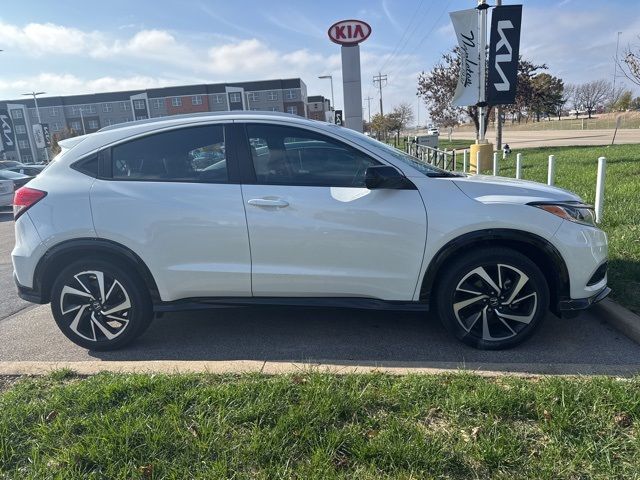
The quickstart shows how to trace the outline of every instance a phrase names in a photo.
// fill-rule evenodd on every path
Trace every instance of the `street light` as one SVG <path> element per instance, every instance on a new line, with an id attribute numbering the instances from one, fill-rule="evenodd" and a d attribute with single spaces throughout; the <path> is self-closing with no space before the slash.
<path id="1" fill-rule="evenodd" d="M 329 79 L 331 84 L 331 100 L 332 104 L 331 106 L 332 110 L 335 110 L 334 93 L 333 86 L 333 82 L 332 75 L 323 75 L 318 77 L 320 79 Z"/>
<path id="2" fill-rule="evenodd" d="M 24 93 L 21 95 L 26 96 L 33 96 L 36 111 L 38 119 L 38 123 L 41 124 L 42 122 L 40 114 L 39 107 L 37 101 L 37 96 L 39 95 L 43 95 L 47 92 L 38 92 L 32 91 L 34 92 Z M 45 158 L 47 163 L 49 162 L 49 156 L 48 151 L 46 145 L 44 149 L 45 154 Z"/>

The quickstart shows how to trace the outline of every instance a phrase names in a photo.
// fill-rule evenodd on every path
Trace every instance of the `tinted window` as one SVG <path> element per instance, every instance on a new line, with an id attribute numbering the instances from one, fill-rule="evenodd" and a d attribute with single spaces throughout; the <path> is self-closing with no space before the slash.
<path id="1" fill-rule="evenodd" d="M 73 165 L 74 168 L 79 171 L 93 177 L 97 177 L 98 175 L 99 164 L 97 154 L 89 158 L 81 160 Z"/>
<path id="2" fill-rule="evenodd" d="M 253 161 L 258 183 L 271 184 L 322 186 L 364 187 L 365 168 L 379 163 L 355 149 L 325 136 L 301 129 L 280 126 L 262 125 L 248 125 L 247 129 Z"/>
<path id="3" fill-rule="evenodd" d="M 113 148 L 111 156 L 113 179 L 168 181 L 223 182 L 228 181 L 225 151 L 224 129 L 222 125 L 193 127 L 155 134 L 131 141 Z"/>

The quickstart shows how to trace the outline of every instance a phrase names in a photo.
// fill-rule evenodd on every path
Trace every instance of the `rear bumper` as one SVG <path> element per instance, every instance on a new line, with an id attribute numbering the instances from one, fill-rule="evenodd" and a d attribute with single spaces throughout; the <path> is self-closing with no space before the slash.
<path id="1" fill-rule="evenodd" d="M 24 300 L 34 303 L 39 304 L 49 303 L 43 299 L 41 292 L 37 289 L 29 288 L 24 286 L 19 283 L 15 272 L 13 276 L 18 292 L 18 296 Z"/>
<path id="2" fill-rule="evenodd" d="M 558 305 L 558 309 L 562 312 L 573 312 L 586 309 L 604 299 L 611 292 L 611 288 L 605 286 L 599 292 L 594 295 L 590 297 L 577 299 L 571 299 L 561 300 Z"/>

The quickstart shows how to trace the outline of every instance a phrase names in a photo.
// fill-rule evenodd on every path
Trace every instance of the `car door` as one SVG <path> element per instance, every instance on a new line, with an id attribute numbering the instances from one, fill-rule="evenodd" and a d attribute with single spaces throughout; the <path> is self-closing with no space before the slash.
<path id="1" fill-rule="evenodd" d="M 161 297 L 165 301 L 196 297 L 229 296 L 251 296 L 250 256 L 246 222 L 236 161 L 232 148 L 227 148 L 229 129 L 222 123 L 179 128 L 150 134 L 121 143 L 104 152 L 105 171 L 92 187 L 91 204 L 97 235 L 127 246 L 143 259 L 155 278 Z"/>
<path id="2" fill-rule="evenodd" d="M 424 205 L 417 190 L 369 190 L 363 185 L 366 167 L 381 163 L 343 142 L 309 129 L 264 123 L 246 123 L 244 127 L 246 140 L 244 147 L 238 150 L 240 164 L 247 176 L 242 188 L 248 224 L 252 262 L 252 291 L 254 296 L 301 297 L 367 297 L 391 300 L 411 300 L 417 283 L 426 239 L 426 214 Z"/>

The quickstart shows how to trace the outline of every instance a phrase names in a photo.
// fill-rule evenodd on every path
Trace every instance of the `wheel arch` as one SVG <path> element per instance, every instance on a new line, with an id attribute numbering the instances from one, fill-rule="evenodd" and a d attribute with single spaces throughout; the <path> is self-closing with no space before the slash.
<path id="1" fill-rule="evenodd" d="M 55 281 L 55 274 L 71 262 L 86 257 L 97 256 L 108 259 L 133 269 L 144 281 L 153 302 L 156 303 L 160 301 L 160 297 L 157 285 L 154 278 L 146 264 L 137 254 L 127 247 L 111 240 L 96 238 L 81 238 L 64 241 L 50 248 L 40 260 L 36 266 L 34 278 L 34 290 L 39 291 L 43 303 L 49 303 L 52 286 Z"/>
<path id="2" fill-rule="evenodd" d="M 546 239 L 533 233 L 519 230 L 507 229 L 485 229 L 464 234 L 450 241 L 441 248 L 432 259 L 422 279 L 420 291 L 420 301 L 430 303 L 435 296 L 431 295 L 437 277 L 444 267 L 456 258 L 458 254 L 474 247 L 494 247 L 499 246 L 512 249 L 525 255 L 536 263 L 543 273 L 548 284 L 552 311 L 558 314 L 558 302 L 570 296 L 570 280 L 567 266 L 560 252 Z"/>

